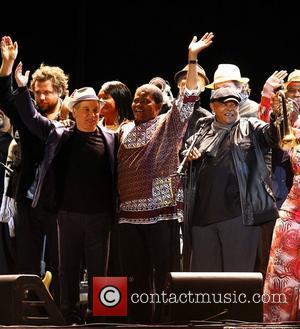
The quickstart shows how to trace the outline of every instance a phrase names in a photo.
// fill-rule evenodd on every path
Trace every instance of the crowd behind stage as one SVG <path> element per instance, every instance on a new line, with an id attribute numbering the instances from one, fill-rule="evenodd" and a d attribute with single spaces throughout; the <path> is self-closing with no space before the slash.
<path id="1" fill-rule="evenodd" d="M 289 72 L 277 67 L 262 86 L 261 99 L 252 100 L 250 92 L 251 81 L 242 75 L 238 66 L 230 63 L 219 64 L 212 78 L 207 77 L 200 55 L 208 47 L 213 48 L 213 33 L 207 33 L 200 37 L 193 36 L 187 50 L 187 64 L 173 76 L 178 89 L 175 98 L 167 80 L 157 76 L 141 85 L 133 92 L 121 81 L 107 81 L 100 86 L 98 93 L 91 87 L 79 87 L 69 94 L 68 86 L 69 76 L 59 67 L 42 64 L 31 74 L 23 69 L 22 54 L 16 41 L 5 35 L 1 41 L 0 96 L 0 184 L 2 199 L 0 214 L 0 274 L 35 274 L 42 277 L 48 269 L 52 274 L 50 291 L 67 324 L 96 322 L 93 313 L 92 277 L 115 276 L 129 277 L 128 292 L 132 293 L 163 292 L 167 273 L 176 271 L 211 272 L 261 272 L 264 279 L 264 294 L 283 293 L 286 298 L 286 303 L 267 303 L 263 305 L 263 315 L 265 323 L 299 320 L 300 244 L 300 127 L 300 69 Z M 131 323 L 160 323 L 162 316 L 161 305 L 129 303 L 128 315 L 124 321 Z M 85 310 L 80 309 L 79 282 L 86 271 L 88 282 L 88 302 Z M 201 96 L 205 90 L 210 92 L 210 102 L 206 109 L 202 107 Z"/>

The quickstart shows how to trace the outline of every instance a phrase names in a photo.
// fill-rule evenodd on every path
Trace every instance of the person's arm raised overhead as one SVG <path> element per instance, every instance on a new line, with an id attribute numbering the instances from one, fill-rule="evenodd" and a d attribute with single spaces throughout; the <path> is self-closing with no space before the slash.
<path id="1" fill-rule="evenodd" d="M 23 66 L 21 62 L 17 66 L 15 72 L 15 77 L 17 84 L 19 88 L 17 93 L 15 95 L 15 102 L 16 108 L 22 120 L 27 127 L 31 132 L 42 140 L 46 140 L 50 132 L 53 127 L 54 122 L 48 119 L 39 113 L 35 107 L 27 87 L 29 73 L 27 70 L 25 74 L 22 73 Z"/>
<path id="2" fill-rule="evenodd" d="M 18 54 L 18 46 L 17 42 L 13 42 L 11 38 L 8 36 L 3 36 L 1 40 L 1 52 L 2 62 L 0 70 L 0 76 L 7 76 L 11 74 L 12 73 L 12 69 L 16 58 Z"/>
<path id="3" fill-rule="evenodd" d="M 22 73 L 23 67 L 23 66 L 22 62 L 19 62 L 15 70 L 15 80 L 19 88 L 24 87 L 26 87 L 29 79 L 29 75 L 30 71 L 28 69 L 25 73 L 25 74 Z"/>
<path id="4" fill-rule="evenodd" d="M 197 88 L 197 68 L 198 56 L 200 52 L 204 49 L 208 47 L 212 44 L 214 35 L 212 32 L 209 32 L 204 34 L 201 39 L 197 41 L 197 36 L 194 36 L 188 48 L 188 64 L 187 80 L 186 85 L 187 89 L 192 90 L 198 89 Z"/>
<path id="5" fill-rule="evenodd" d="M 17 42 L 13 42 L 9 36 L 3 36 L 1 40 L 1 55 L 2 61 L 0 69 L 0 105 L 5 114 L 9 117 L 12 121 L 16 129 L 19 129 L 23 124 L 17 113 L 15 109 L 14 102 L 13 90 L 12 79 L 12 69 L 18 54 L 18 46 Z"/>
<path id="6" fill-rule="evenodd" d="M 275 71 L 266 81 L 263 87 L 263 89 L 261 93 L 261 101 L 259 105 L 258 114 L 258 118 L 266 122 L 269 122 L 270 117 L 271 105 L 271 100 L 272 96 L 276 93 L 276 90 L 283 86 L 284 80 L 284 79 L 287 75 L 287 71 L 286 70 L 283 70 L 279 71 Z"/>

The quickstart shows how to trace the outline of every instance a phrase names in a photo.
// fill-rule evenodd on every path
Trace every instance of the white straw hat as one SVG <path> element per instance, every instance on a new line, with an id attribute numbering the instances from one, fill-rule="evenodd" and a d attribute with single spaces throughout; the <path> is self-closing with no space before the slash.
<path id="1" fill-rule="evenodd" d="M 300 70 L 296 69 L 288 75 L 287 82 L 285 83 L 286 87 L 289 83 L 294 82 L 300 82 Z"/>
<path id="2" fill-rule="evenodd" d="M 215 84 L 227 81 L 236 81 L 244 83 L 246 83 L 250 80 L 247 78 L 241 77 L 240 69 L 235 65 L 233 64 L 219 64 L 217 69 L 214 74 L 214 81 L 210 84 L 206 86 L 206 88 L 213 89 Z"/>

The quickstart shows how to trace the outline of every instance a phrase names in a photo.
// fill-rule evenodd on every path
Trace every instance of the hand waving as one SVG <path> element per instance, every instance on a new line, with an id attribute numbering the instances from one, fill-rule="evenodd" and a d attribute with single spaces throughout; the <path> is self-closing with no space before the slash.
<path id="1" fill-rule="evenodd" d="M 197 36 L 194 36 L 188 48 L 189 48 L 190 59 L 191 58 L 197 58 L 197 55 L 204 49 L 208 47 L 212 44 L 214 35 L 212 32 L 208 32 L 204 34 L 201 39 L 197 41 Z"/>
<path id="2" fill-rule="evenodd" d="M 284 80 L 284 79 L 288 74 L 286 70 L 283 70 L 279 71 L 275 71 L 266 81 L 263 88 L 262 95 L 263 96 L 270 98 L 271 98 L 272 94 L 283 84 Z"/>
<path id="3" fill-rule="evenodd" d="M 14 62 L 15 58 L 16 59 L 18 52 L 18 46 L 17 42 L 15 42 L 13 43 L 12 39 L 8 36 L 3 36 L 1 40 L 1 54 L 3 61 L 9 61 Z"/>
<path id="4" fill-rule="evenodd" d="M 266 83 L 267 83 L 274 89 L 278 88 L 279 87 L 283 84 L 284 80 L 284 79 L 288 74 L 286 70 L 282 70 L 280 71 L 276 71 L 267 79 Z"/>
<path id="5" fill-rule="evenodd" d="M 23 76 L 23 72 L 22 74 L 23 65 L 20 61 L 15 70 L 15 79 L 18 86 L 19 87 L 25 87 L 27 84 L 29 79 L 29 75 L 30 71 L 27 70 Z"/>

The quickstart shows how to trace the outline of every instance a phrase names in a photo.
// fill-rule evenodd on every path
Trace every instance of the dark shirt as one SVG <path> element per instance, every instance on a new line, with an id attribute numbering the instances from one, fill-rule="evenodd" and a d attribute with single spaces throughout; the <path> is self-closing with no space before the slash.
<path id="1" fill-rule="evenodd" d="M 203 117 L 212 116 L 211 112 L 205 109 L 200 106 L 199 102 L 196 102 L 195 104 L 193 113 L 189 120 L 188 126 L 183 139 L 185 141 L 191 136 L 197 132 L 197 121 Z"/>
<path id="2" fill-rule="evenodd" d="M 192 225 L 197 226 L 202 226 L 230 219 L 241 215 L 241 208 L 238 183 L 235 171 L 233 159 L 230 147 L 230 143 L 229 132 L 227 134 L 219 146 L 216 156 L 213 156 L 206 154 L 203 159 L 198 162 L 200 167 L 197 185 L 199 187 L 196 195 L 195 206 L 192 222 Z"/>
<path id="3" fill-rule="evenodd" d="M 17 109 L 15 106 L 14 97 L 12 91 L 11 75 L 0 78 L 0 101 L 2 110 L 9 118 L 15 130 L 17 130 L 20 139 L 19 144 L 21 155 L 21 161 L 13 165 L 14 172 L 11 177 L 9 184 L 7 195 L 16 199 L 16 201 L 26 202 L 27 191 L 30 187 L 33 181 L 34 181 L 36 169 L 39 163 L 43 159 L 44 153 L 44 143 L 30 131 L 23 122 L 20 117 Z"/>
<path id="4" fill-rule="evenodd" d="M 58 186 L 60 191 L 61 198 L 59 201 L 59 209 L 75 212 L 84 213 L 95 213 L 112 209 L 113 192 L 113 187 L 112 176 L 110 168 L 108 155 L 103 136 L 99 129 L 92 133 L 82 132 L 75 129 L 74 133 L 60 151 L 56 164 L 59 178 Z"/>
<path id="5" fill-rule="evenodd" d="M 5 169 L 3 165 L 7 164 L 6 163 L 7 154 L 9 145 L 12 139 L 12 136 L 8 133 L 4 133 L 0 132 L 0 159 L 1 163 L 0 168 L 0 200 L 2 199 L 2 195 L 4 190 L 4 185 Z"/>

